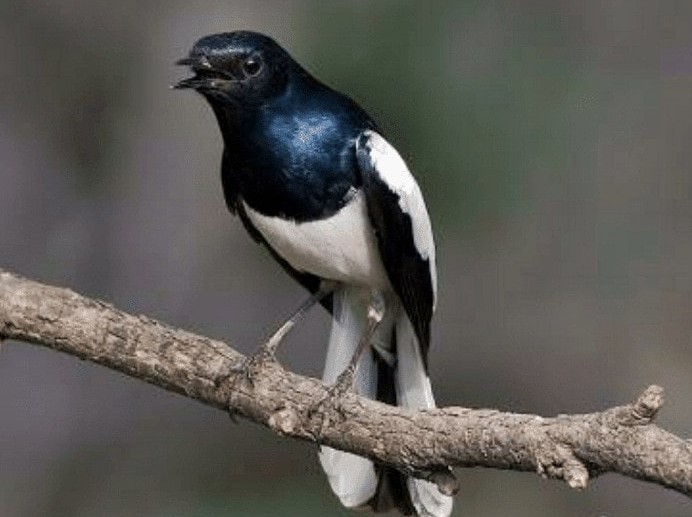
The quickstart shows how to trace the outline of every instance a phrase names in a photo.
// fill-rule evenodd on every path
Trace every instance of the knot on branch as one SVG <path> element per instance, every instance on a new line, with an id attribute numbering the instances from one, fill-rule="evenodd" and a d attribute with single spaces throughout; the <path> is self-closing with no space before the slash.
<path id="1" fill-rule="evenodd" d="M 632 426 L 649 424 L 653 420 L 660 409 L 663 405 L 664 401 L 664 392 L 663 388 L 657 385 L 651 385 L 646 389 L 628 409 L 629 409 L 622 420 L 622 425 Z"/>
<path id="2" fill-rule="evenodd" d="M 298 427 L 301 426 L 301 419 L 296 411 L 290 408 L 283 408 L 273 413 L 268 420 L 268 426 L 272 429 L 283 435 L 290 435 L 295 432 Z"/>
<path id="3" fill-rule="evenodd" d="M 585 465 L 577 458 L 569 447 L 559 444 L 551 446 L 552 440 L 540 445 L 536 457 L 537 473 L 543 477 L 555 479 L 560 479 L 566 482 L 570 488 L 577 489 L 582 489 L 586 488 L 589 478 L 589 472 Z"/>

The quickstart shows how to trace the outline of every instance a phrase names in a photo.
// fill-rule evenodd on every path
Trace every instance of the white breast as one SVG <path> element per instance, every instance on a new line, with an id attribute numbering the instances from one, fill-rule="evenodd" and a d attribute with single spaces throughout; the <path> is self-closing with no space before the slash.
<path id="1" fill-rule="evenodd" d="M 330 217 L 316 221 L 298 223 L 276 217 L 266 216 L 254 210 L 243 202 L 246 213 L 253 224 L 275 251 L 297 270 L 310 273 L 322 278 L 381 289 L 389 289 L 389 283 L 377 247 L 374 235 L 367 214 L 367 209 L 362 191 L 358 191 L 340 211 Z"/>

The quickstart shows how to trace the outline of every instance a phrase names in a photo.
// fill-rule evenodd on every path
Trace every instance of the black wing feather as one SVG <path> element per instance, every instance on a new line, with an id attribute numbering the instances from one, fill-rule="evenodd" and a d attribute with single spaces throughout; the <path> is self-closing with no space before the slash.
<path id="1" fill-rule="evenodd" d="M 370 150 L 367 144 L 367 134 L 362 134 L 357 145 L 357 156 L 363 183 L 369 217 L 375 231 L 378 247 L 385 269 L 395 291 L 399 297 L 412 324 L 421 346 L 422 356 L 427 369 L 427 357 L 430 341 L 430 322 L 433 314 L 434 296 L 429 259 L 424 259 L 419 253 L 414 243 L 412 217 L 400 209 L 398 193 L 393 192 L 378 172 L 370 155 Z"/>

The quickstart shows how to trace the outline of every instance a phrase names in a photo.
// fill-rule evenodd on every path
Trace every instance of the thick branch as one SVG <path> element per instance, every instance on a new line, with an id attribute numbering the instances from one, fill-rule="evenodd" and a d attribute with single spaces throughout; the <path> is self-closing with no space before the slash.
<path id="1" fill-rule="evenodd" d="M 238 370 L 246 358 L 223 343 L 176 329 L 145 317 L 126 314 L 105 303 L 86 298 L 66 289 L 47 286 L 0 271 L 0 337 L 21 340 L 45 346 L 94 362 L 245 417 L 287 436 L 315 442 L 370 457 L 409 473 L 437 481 L 444 489 L 451 491 L 443 465 L 476 466 L 537 472 L 551 478 L 562 479 L 575 488 L 584 488 L 590 477 L 610 471 L 665 486 L 692 497 L 692 444 L 651 423 L 663 401 L 661 388 L 650 386 L 635 403 L 589 414 L 549 417 L 456 407 L 413 412 L 348 394 L 338 405 L 320 404 L 327 393 L 320 381 L 290 373 L 274 363 L 263 364 L 250 383 Z"/>

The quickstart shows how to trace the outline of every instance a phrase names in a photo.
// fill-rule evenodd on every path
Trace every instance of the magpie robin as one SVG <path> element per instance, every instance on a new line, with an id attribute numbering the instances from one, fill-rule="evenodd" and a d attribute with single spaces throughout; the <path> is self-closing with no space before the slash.
<path id="1" fill-rule="evenodd" d="M 364 396 L 411 408 L 434 408 L 435 404 L 427 371 L 430 325 L 436 299 L 436 266 L 432 229 L 421 191 L 400 155 L 383 136 L 374 121 L 355 102 L 316 80 L 271 38 L 258 33 L 242 31 L 207 36 L 197 41 L 187 57 L 177 62 L 190 67 L 195 75 L 176 84 L 176 88 L 193 88 L 209 102 L 218 122 L 224 143 L 221 171 L 225 202 L 255 240 L 264 245 L 285 270 L 313 294 L 273 336 L 263 350 L 271 358 L 282 337 L 311 306 L 320 302 L 333 314 L 323 379 L 326 384 L 346 384 Z M 450 515 L 453 501 L 430 482 L 412 478 L 353 454 L 322 447 L 319 456 L 333 490 L 347 508 L 368 507 L 380 512 L 396 507 L 405 515 L 444 517 Z"/>

